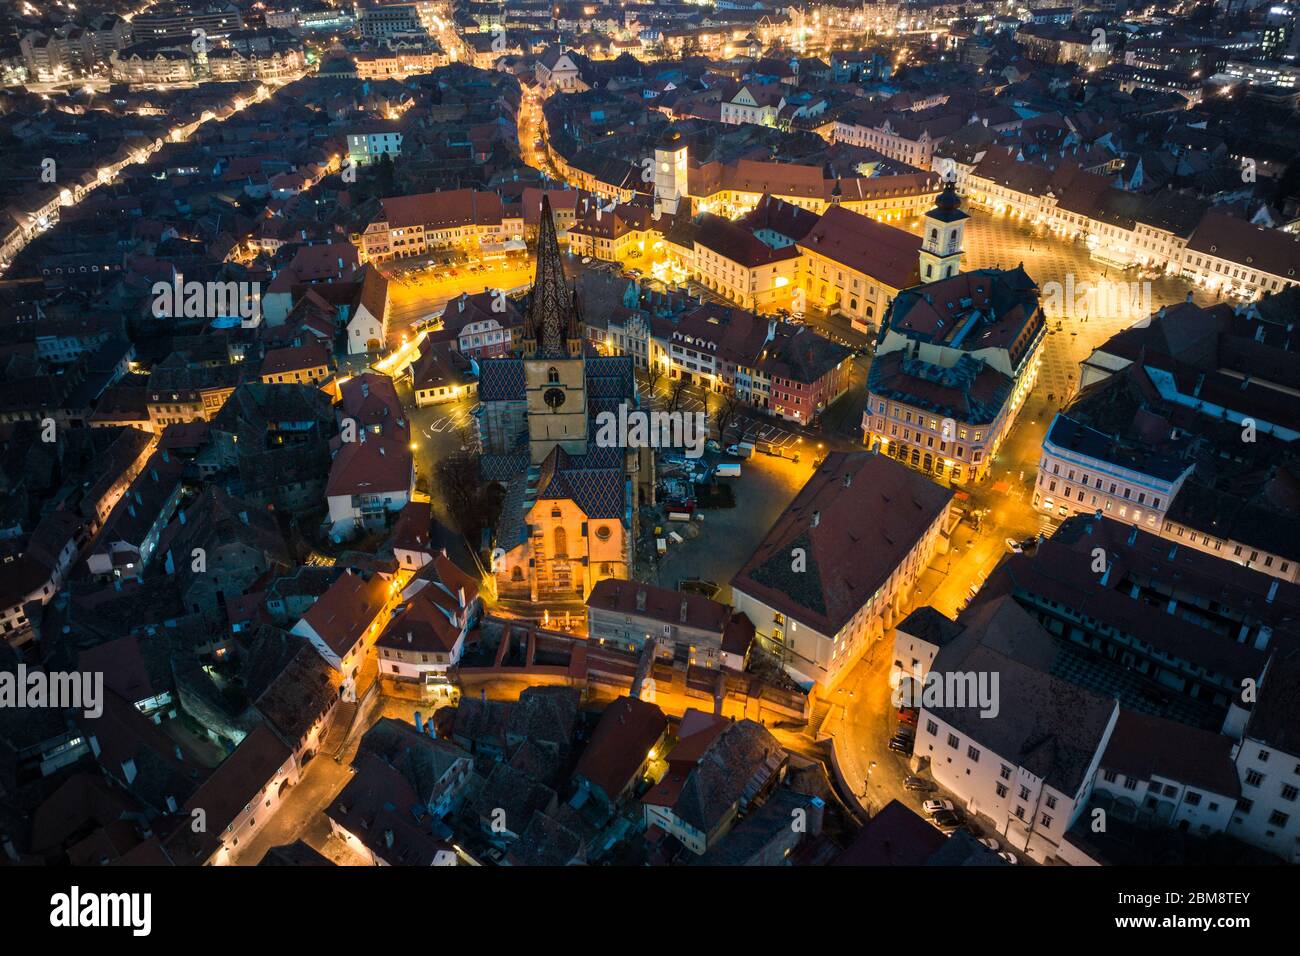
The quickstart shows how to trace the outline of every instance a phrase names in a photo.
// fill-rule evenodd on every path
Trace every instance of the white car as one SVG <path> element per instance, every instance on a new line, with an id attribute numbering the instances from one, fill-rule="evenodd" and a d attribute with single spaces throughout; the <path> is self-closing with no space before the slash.
<path id="1" fill-rule="evenodd" d="M 590 256 L 584 256 L 581 260 L 581 264 L 589 264 L 592 260 Z"/>
<path id="2" fill-rule="evenodd" d="M 928 815 L 933 815 L 943 811 L 954 812 L 954 806 L 951 801 L 942 799 L 933 799 L 923 802 L 923 808 Z"/>
<path id="3" fill-rule="evenodd" d="M 1002 851 L 997 854 L 1003 861 L 1010 865 L 1016 865 L 1020 862 L 1013 854 L 1008 851 Z"/>
<path id="4" fill-rule="evenodd" d="M 990 837 L 983 837 L 978 839 L 978 842 L 982 845 L 996 852 L 999 852 L 999 845 L 996 840 Z"/>
<path id="5" fill-rule="evenodd" d="M 1005 543 L 1007 548 L 1011 553 L 1019 555 L 1024 553 L 1024 549 L 1020 542 L 1013 538 L 1006 538 Z"/>

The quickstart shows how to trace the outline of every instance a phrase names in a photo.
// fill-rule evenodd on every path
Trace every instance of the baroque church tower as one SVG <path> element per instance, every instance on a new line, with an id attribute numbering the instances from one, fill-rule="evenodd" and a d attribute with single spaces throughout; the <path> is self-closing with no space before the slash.
<path id="1" fill-rule="evenodd" d="M 937 198 L 935 208 L 926 213 L 923 219 L 924 236 L 920 254 L 919 273 L 921 282 L 926 283 L 948 278 L 959 273 L 964 252 L 964 228 L 969 215 L 960 209 L 960 201 L 953 181 L 947 181 L 943 190 Z"/>
<path id="2" fill-rule="evenodd" d="M 582 321 L 578 313 L 575 294 L 568 288 L 548 197 L 543 196 L 540 220 L 535 280 L 525 318 L 522 343 L 530 459 L 533 464 L 541 463 L 556 445 L 573 455 L 587 454 L 588 419 Z"/>

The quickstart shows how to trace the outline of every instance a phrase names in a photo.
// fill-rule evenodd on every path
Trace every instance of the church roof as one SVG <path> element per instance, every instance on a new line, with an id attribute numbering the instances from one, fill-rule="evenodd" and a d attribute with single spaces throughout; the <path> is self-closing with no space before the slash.
<path id="1" fill-rule="evenodd" d="M 569 356 L 568 343 L 580 337 L 578 316 L 574 300 L 567 283 L 548 196 L 543 194 L 535 279 L 525 319 L 524 340 L 535 344 L 535 358 L 562 358 Z"/>

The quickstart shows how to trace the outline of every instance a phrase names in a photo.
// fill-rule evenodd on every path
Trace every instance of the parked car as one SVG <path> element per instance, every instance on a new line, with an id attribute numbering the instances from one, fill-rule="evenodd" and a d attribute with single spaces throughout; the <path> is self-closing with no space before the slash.
<path id="1" fill-rule="evenodd" d="M 583 256 L 581 260 L 582 265 L 589 264 L 593 259 L 589 256 Z"/>
<path id="2" fill-rule="evenodd" d="M 978 842 L 982 845 L 996 852 L 1000 852 L 998 842 L 990 837 L 983 837 L 978 839 Z"/>
<path id="3" fill-rule="evenodd" d="M 916 725 L 918 717 L 918 712 L 916 708 L 898 708 L 898 719 L 905 724 Z"/>
<path id="4" fill-rule="evenodd" d="M 931 822 L 941 830 L 950 833 L 960 828 L 962 824 L 961 819 L 954 811 L 942 811 L 931 816 Z"/>
<path id="5" fill-rule="evenodd" d="M 1002 851 L 997 854 L 1003 861 L 1010 865 L 1016 865 L 1020 862 L 1013 854 L 1008 851 Z"/>
<path id="6" fill-rule="evenodd" d="M 1019 555 L 1024 553 L 1024 548 L 1018 540 L 1009 537 L 1005 539 L 1006 548 L 1012 553 Z"/>
<path id="7" fill-rule="evenodd" d="M 912 754 L 912 746 L 910 741 L 901 741 L 896 738 L 890 741 L 888 745 L 888 749 L 893 752 L 908 755 Z"/>
<path id="8" fill-rule="evenodd" d="M 955 810 L 954 804 L 950 801 L 945 799 L 932 799 L 924 801 L 923 806 L 923 811 L 932 816 L 940 812 L 945 811 L 951 812 Z"/>
<path id="9" fill-rule="evenodd" d="M 923 778 L 915 776 L 910 776 L 906 778 L 904 785 L 906 790 L 922 792 L 931 792 L 937 789 L 937 786 L 932 782 Z"/>
<path id="10" fill-rule="evenodd" d="M 908 739 L 914 739 L 916 731 L 915 732 L 915 727 L 904 724 L 900 724 L 895 736 L 899 736 Z"/>

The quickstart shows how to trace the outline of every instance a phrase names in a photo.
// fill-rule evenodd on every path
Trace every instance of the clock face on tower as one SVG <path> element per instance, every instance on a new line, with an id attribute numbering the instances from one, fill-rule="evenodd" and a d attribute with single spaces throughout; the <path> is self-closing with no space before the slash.
<path id="1" fill-rule="evenodd" d="M 566 397 L 564 390 L 557 388 L 549 388 L 543 394 L 543 399 L 549 408 L 555 411 L 564 404 Z"/>

